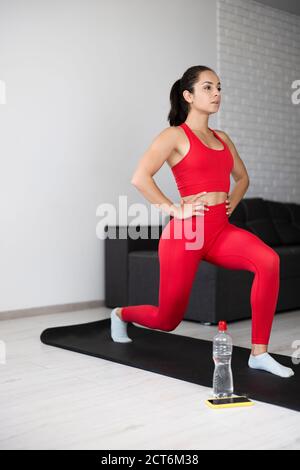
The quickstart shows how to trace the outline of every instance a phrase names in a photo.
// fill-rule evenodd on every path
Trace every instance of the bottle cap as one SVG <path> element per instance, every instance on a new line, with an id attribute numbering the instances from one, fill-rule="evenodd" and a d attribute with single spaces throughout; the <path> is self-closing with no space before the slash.
<path id="1" fill-rule="evenodd" d="M 219 321 L 218 326 L 219 331 L 226 331 L 227 329 L 227 325 L 226 321 Z"/>

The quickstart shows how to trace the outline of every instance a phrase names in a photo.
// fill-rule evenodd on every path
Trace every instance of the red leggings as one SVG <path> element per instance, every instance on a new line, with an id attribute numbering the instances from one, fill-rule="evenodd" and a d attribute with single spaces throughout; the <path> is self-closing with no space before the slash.
<path id="1" fill-rule="evenodd" d="M 135 322 L 149 328 L 170 331 L 175 329 L 183 319 L 188 304 L 192 286 L 199 264 L 202 259 L 216 265 L 231 269 L 241 269 L 252 271 L 254 275 L 251 292 L 252 326 L 252 344 L 268 344 L 277 303 L 279 288 L 279 275 L 280 259 L 277 253 L 257 236 L 245 229 L 240 228 L 230 223 L 226 211 L 226 202 L 210 206 L 208 211 L 203 215 L 194 215 L 188 219 L 180 219 L 172 218 L 164 228 L 159 241 L 158 250 L 160 269 L 159 306 L 149 305 L 123 306 L 121 313 L 123 320 L 127 322 Z M 187 248 L 188 244 L 193 247 L 193 242 L 196 249 Z M 192 230 L 195 236 L 191 238 Z"/>

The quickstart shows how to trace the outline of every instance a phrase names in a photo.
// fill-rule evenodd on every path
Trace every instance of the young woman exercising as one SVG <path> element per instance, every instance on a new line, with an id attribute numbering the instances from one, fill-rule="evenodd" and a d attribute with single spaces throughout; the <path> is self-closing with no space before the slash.
<path id="1" fill-rule="evenodd" d="M 131 181 L 149 201 L 172 217 L 164 228 L 159 241 L 158 252 L 160 267 L 159 306 L 143 305 L 117 307 L 111 311 L 111 338 L 117 342 L 132 342 L 127 335 L 127 322 L 135 322 L 149 328 L 170 331 L 175 329 L 183 319 L 187 307 L 192 286 L 199 264 L 203 259 L 217 265 L 233 269 L 244 269 L 254 272 L 254 278 L 251 291 L 252 325 L 252 348 L 248 363 L 249 367 L 265 370 L 282 377 L 294 376 L 293 370 L 278 363 L 267 351 L 279 290 L 279 255 L 256 235 L 229 222 L 228 218 L 244 195 L 249 185 L 249 179 L 246 168 L 229 136 L 223 131 L 216 131 L 208 127 L 208 117 L 219 109 L 221 97 L 220 77 L 210 68 L 205 66 L 193 66 L 186 70 L 182 77 L 173 84 L 170 94 L 171 108 L 168 117 L 170 126 L 162 131 L 155 139 L 140 161 Z M 160 190 L 152 178 L 166 160 L 170 167 L 181 196 L 180 204 L 175 205 Z M 188 249 L 193 240 L 182 227 L 188 220 L 193 233 L 203 231 L 202 243 L 195 249 Z M 235 181 L 235 187 L 229 196 L 231 173 Z"/>

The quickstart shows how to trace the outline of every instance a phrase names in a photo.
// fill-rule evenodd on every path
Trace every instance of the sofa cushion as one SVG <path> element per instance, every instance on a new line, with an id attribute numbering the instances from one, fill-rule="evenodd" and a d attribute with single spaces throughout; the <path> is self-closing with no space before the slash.
<path id="1" fill-rule="evenodd" d="M 139 250 L 141 251 L 134 251 L 130 252 L 128 256 L 129 262 L 129 272 L 134 269 L 138 272 L 137 277 L 139 279 L 146 276 L 146 272 L 149 268 L 150 265 L 155 267 L 154 269 L 159 269 L 159 259 L 157 250 L 143 250 L 145 251 Z M 204 260 L 202 260 L 198 268 L 202 280 L 212 280 L 216 279 L 218 270 L 218 266 Z"/>
<path id="2" fill-rule="evenodd" d="M 280 240 L 283 245 L 292 245 L 300 243 L 300 225 L 298 227 L 296 222 L 298 215 L 300 218 L 300 213 L 297 208 L 292 205 L 289 206 L 287 203 L 274 201 L 266 201 L 275 227 Z M 293 205 L 297 207 L 297 204 Z"/>
<path id="3" fill-rule="evenodd" d="M 285 203 L 291 214 L 291 218 L 294 225 L 299 229 L 300 229 L 300 204 L 294 203 Z"/>
<path id="4" fill-rule="evenodd" d="M 242 228 L 247 229 L 252 232 L 251 228 L 247 227 L 246 214 L 244 206 L 240 202 L 236 207 L 232 213 L 229 218 L 229 222 Z"/>
<path id="5" fill-rule="evenodd" d="M 140 250 L 130 252 L 128 256 L 128 299 L 129 305 L 150 304 L 158 305 L 159 285 L 159 263 L 157 250 Z"/>
<path id="6" fill-rule="evenodd" d="M 280 279 L 300 278 L 299 268 L 300 262 L 300 245 L 290 245 L 288 246 L 280 246 L 276 247 L 275 251 L 279 254 L 280 258 Z"/>
<path id="7" fill-rule="evenodd" d="M 277 233 L 273 222 L 271 216 L 268 205 L 266 203 L 263 198 L 248 198 L 246 199 L 242 199 L 230 217 L 230 222 L 232 221 L 236 225 L 243 226 L 263 240 L 266 243 L 271 246 L 278 246 L 282 244 L 280 239 Z"/>

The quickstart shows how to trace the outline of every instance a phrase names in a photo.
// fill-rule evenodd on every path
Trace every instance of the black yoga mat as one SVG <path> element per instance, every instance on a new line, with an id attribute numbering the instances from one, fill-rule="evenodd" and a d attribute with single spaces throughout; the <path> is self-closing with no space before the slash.
<path id="1" fill-rule="evenodd" d="M 211 388 L 208 393 L 208 397 L 212 395 L 212 384 L 214 365 L 212 358 L 212 341 L 197 339 L 166 332 L 138 327 L 128 322 L 127 331 L 133 342 L 129 343 L 115 343 L 110 336 L 110 318 L 104 320 L 68 326 L 49 328 L 43 331 L 41 335 L 41 341 L 46 344 L 115 362 L 171 377 Z M 247 363 L 251 349 L 233 346 L 232 366 L 234 385 L 234 394 L 247 396 L 252 399 L 295 410 L 300 412 L 300 383 L 299 366 L 292 363 L 291 357 L 272 353 L 272 356 L 282 364 L 292 368 L 295 373 L 294 377 L 282 378 L 268 372 L 249 368 Z"/>

